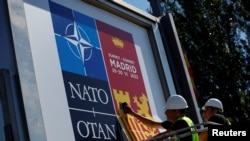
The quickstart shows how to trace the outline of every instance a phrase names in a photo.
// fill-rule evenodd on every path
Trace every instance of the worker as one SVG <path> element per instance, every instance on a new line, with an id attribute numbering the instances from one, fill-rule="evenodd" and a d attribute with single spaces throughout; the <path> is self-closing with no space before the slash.
<path id="1" fill-rule="evenodd" d="M 230 121 L 223 115 L 223 105 L 221 101 L 219 99 L 215 98 L 211 98 L 209 99 L 208 99 L 202 108 L 203 112 L 203 117 L 206 123 L 207 122 L 211 122 L 216 123 L 222 125 L 231 125 Z M 208 131 L 204 131 L 206 132 L 201 132 L 199 135 L 199 140 L 202 141 L 207 141 L 208 139 Z M 206 126 L 204 127 L 210 127 L 208 126 L 210 125 Z"/>
<path id="2" fill-rule="evenodd" d="M 134 112 L 131 108 L 127 106 L 124 108 L 124 112 L 133 116 L 147 126 L 152 127 L 150 128 L 166 129 L 168 133 L 169 132 L 174 131 L 188 127 L 189 130 L 185 132 L 190 132 L 194 130 L 193 123 L 193 121 L 188 117 L 185 114 L 188 107 L 188 105 L 186 101 L 182 96 L 178 95 L 171 95 L 167 100 L 166 104 L 164 108 L 164 111 L 167 118 L 167 120 L 162 122 L 155 121 L 140 115 Z M 182 141 L 198 141 L 199 138 L 198 133 L 194 133 L 189 135 L 186 137 L 180 138 L 177 140 Z M 179 133 L 177 135 L 181 134 L 183 133 Z"/>

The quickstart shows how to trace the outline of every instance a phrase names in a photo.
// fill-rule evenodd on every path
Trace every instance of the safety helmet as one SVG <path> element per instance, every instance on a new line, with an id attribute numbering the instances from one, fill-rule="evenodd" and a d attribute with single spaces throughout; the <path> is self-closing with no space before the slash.
<path id="1" fill-rule="evenodd" d="M 214 107 L 220 109 L 223 113 L 223 107 L 222 103 L 219 99 L 215 98 L 211 98 L 208 100 L 207 101 L 203 107 L 201 108 L 204 110 L 206 106 Z"/>
<path id="2" fill-rule="evenodd" d="M 165 112 L 167 110 L 184 109 L 188 108 L 188 106 L 186 101 L 182 96 L 178 95 L 171 95 L 167 100 L 166 104 L 165 104 L 164 108 Z"/>

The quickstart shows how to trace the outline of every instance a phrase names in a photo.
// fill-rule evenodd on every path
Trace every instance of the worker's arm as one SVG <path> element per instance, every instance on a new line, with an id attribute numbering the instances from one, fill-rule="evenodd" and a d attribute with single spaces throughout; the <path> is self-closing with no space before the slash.
<path id="1" fill-rule="evenodd" d="M 200 133 L 199 134 L 199 141 L 207 141 L 208 137 L 208 131 L 204 131 Z"/>

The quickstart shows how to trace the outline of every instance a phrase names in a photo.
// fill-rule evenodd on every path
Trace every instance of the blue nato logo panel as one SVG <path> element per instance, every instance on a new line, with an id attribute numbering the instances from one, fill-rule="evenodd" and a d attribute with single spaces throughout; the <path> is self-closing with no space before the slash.
<path id="1" fill-rule="evenodd" d="M 65 7 L 63 7 L 55 3 L 51 2 L 50 5 L 51 12 L 56 41 L 57 42 L 58 52 L 62 70 L 74 73 L 81 75 L 98 79 L 103 80 L 107 80 L 107 77 L 104 64 L 101 47 L 100 46 L 97 30 L 95 25 L 95 21 L 94 19 Z"/>

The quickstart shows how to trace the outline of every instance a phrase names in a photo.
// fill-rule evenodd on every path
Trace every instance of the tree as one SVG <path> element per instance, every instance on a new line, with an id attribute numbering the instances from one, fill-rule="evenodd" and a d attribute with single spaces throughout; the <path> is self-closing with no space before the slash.
<path id="1" fill-rule="evenodd" d="M 175 23 L 179 38 L 183 48 L 185 51 L 193 71 L 195 85 L 199 93 L 198 102 L 201 107 L 207 99 L 211 97 L 215 97 L 220 99 L 223 102 L 225 115 L 230 118 L 232 123 L 245 122 L 250 122 L 250 43 L 250 1 L 242 0 L 211 0 L 207 1 L 195 0 L 166 0 L 164 3 L 164 8 L 165 12 L 171 12 L 174 18 Z"/>

